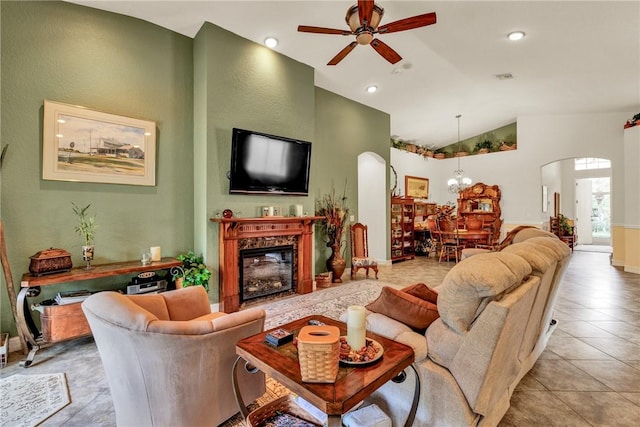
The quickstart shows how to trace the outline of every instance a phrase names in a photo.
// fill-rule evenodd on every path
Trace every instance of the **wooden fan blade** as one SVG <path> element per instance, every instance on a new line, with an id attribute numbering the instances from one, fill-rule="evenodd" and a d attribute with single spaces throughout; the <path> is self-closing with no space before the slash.
<path id="1" fill-rule="evenodd" d="M 436 22 L 436 13 L 434 12 L 425 14 L 411 17 L 403 19 L 384 25 L 379 26 L 377 32 L 383 34 L 395 32 L 408 30 L 425 26 L 435 24 Z"/>
<path id="2" fill-rule="evenodd" d="M 327 65 L 336 65 L 345 57 L 357 46 L 357 42 L 353 41 L 355 42 L 352 42 L 339 52 L 335 57 L 331 59 Z"/>
<path id="3" fill-rule="evenodd" d="M 366 21 L 366 26 L 371 26 L 371 21 L 374 8 L 374 0 L 358 0 L 358 7 L 360 24 L 364 26 Z"/>
<path id="4" fill-rule="evenodd" d="M 378 39 L 373 39 L 370 44 L 379 54 L 392 64 L 399 62 L 402 58 L 398 53 L 382 41 Z"/>
<path id="5" fill-rule="evenodd" d="M 309 26 L 299 25 L 298 28 L 298 32 L 303 32 L 323 34 L 347 35 L 352 35 L 351 31 L 345 30 L 327 28 L 321 27 Z"/>

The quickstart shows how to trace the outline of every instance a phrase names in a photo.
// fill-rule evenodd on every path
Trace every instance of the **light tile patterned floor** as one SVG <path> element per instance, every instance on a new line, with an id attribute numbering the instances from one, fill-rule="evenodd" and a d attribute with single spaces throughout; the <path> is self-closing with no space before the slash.
<path id="1" fill-rule="evenodd" d="M 534 367 L 518 386 L 512 398 L 511 406 L 499 426 L 636 426 L 640 417 L 640 276 L 624 272 L 609 265 L 609 254 L 575 251 L 560 291 L 555 317 L 559 322 L 547 348 Z M 22 354 L 11 353 L 8 366 L 0 371 L 0 378 L 17 373 L 45 373 L 66 372 L 73 402 L 42 425 L 49 426 L 116 426 L 110 395 L 93 340 L 87 338 L 56 345 L 39 352 L 33 366 L 26 371 L 17 365 Z M 431 286 L 439 285 L 453 263 L 437 263 L 432 258 L 419 257 L 413 260 L 380 267 L 379 280 L 402 286 L 423 281 Z M 350 282 L 348 270 L 343 277 L 346 285 Z M 361 270 L 355 280 L 362 280 L 365 274 Z"/>

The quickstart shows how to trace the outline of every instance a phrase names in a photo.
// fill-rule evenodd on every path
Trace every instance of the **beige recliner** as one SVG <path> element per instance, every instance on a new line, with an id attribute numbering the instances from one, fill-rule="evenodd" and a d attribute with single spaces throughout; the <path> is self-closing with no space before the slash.
<path id="1" fill-rule="evenodd" d="M 94 336 L 107 377 L 115 409 L 117 426 L 216 426 L 240 411 L 234 397 L 232 382 L 232 368 L 236 359 L 235 346 L 238 340 L 263 331 L 265 316 L 264 310 L 256 308 L 233 313 L 212 313 L 207 294 L 202 286 L 195 286 L 153 295 L 123 295 L 116 292 L 102 292 L 92 295 L 81 304 Z M 265 393 L 265 378 L 263 373 L 251 373 L 239 368 L 238 377 L 241 393 L 246 402 L 253 401 Z"/>

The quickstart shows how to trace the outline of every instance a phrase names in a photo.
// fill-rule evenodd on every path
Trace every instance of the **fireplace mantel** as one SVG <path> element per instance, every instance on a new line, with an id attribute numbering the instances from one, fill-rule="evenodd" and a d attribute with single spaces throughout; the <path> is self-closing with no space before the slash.
<path id="1" fill-rule="evenodd" d="M 304 294 L 312 292 L 313 287 L 312 272 L 313 226 L 315 221 L 325 219 L 320 216 L 305 216 L 301 217 L 271 217 L 249 218 L 212 218 L 210 220 L 219 224 L 219 271 L 220 293 L 219 300 L 221 310 L 228 313 L 238 311 L 240 307 L 239 276 L 239 252 L 238 243 L 240 239 L 296 235 L 298 239 L 298 264 L 296 282 L 297 293 Z"/>

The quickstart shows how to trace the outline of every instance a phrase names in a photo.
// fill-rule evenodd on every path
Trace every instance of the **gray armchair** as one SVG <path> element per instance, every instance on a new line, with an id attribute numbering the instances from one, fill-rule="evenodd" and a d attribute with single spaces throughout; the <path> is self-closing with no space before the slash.
<path id="1" fill-rule="evenodd" d="M 154 295 L 124 295 L 114 292 L 102 292 L 92 295 L 81 304 L 92 331 L 105 369 L 119 426 L 217 426 L 239 411 L 234 397 L 231 371 L 236 358 L 235 347 L 238 340 L 261 332 L 264 326 L 265 310 L 255 308 L 233 313 L 212 313 L 206 291 L 200 285 Z M 252 374 L 240 369 L 238 379 L 241 392 L 247 402 L 253 401 L 265 392 L 265 376 L 260 372 Z"/>

